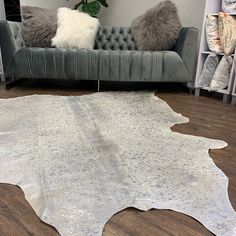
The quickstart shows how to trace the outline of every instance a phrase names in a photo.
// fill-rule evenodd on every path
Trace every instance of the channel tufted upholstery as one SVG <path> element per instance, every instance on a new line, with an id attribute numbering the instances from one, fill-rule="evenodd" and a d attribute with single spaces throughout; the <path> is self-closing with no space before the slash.
<path id="1" fill-rule="evenodd" d="M 157 81 L 164 82 L 188 82 L 190 79 L 184 64 L 182 60 L 178 54 L 172 51 L 154 52 L 125 51 L 121 50 L 81 50 L 71 49 L 37 48 L 24 48 L 18 51 L 11 64 L 11 68 L 8 74 L 16 78 L 45 78 L 58 79 L 81 80 L 123 81 L 134 81 L 153 82 Z"/>
<path id="2" fill-rule="evenodd" d="M 137 50 L 133 37 L 132 37 L 130 28 L 126 27 L 100 27 L 97 36 L 95 43 L 95 50 L 100 50 L 98 49 L 107 50 Z"/>
<path id="3" fill-rule="evenodd" d="M 122 81 L 169 82 L 189 82 L 193 79 L 195 63 L 198 32 L 195 28 L 182 28 L 175 50 L 171 51 L 152 52 L 138 51 L 137 49 L 129 27 L 100 27 L 95 43 L 94 50 L 72 49 L 44 48 L 33 48 L 25 47 L 24 41 L 22 35 L 22 27 L 20 23 L 0 21 L 0 45 L 2 50 L 4 69 L 8 83 L 12 77 L 16 79 L 25 78 L 42 78 L 57 79 L 80 80 Z"/>

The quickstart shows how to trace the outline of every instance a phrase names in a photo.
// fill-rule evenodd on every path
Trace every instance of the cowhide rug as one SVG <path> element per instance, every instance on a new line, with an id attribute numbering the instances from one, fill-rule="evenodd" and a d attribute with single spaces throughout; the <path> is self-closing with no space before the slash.
<path id="1" fill-rule="evenodd" d="M 126 93 L 117 93 L 100 93 L 78 97 L 34 96 L 4 100 L 0 100 L 0 182 L 18 185 L 22 188 L 28 200 L 42 220 L 56 227 L 62 235 L 100 236 L 106 222 L 116 213 L 128 207 L 133 207 L 143 210 L 147 210 L 151 208 L 164 209 L 170 209 L 184 213 L 197 219 L 211 231 L 217 235 L 236 235 L 236 215 L 230 203 L 227 192 L 228 180 L 221 170 L 216 167 L 208 153 L 208 149 L 218 149 L 228 146 L 225 142 L 175 133 L 170 130 L 173 125 L 188 122 L 188 119 L 176 113 L 163 101 L 148 92 Z"/>

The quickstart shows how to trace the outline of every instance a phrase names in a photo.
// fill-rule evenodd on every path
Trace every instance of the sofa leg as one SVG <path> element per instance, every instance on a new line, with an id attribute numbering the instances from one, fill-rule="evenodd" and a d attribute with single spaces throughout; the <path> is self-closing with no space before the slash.
<path id="1" fill-rule="evenodd" d="M 12 88 L 14 86 L 16 79 L 13 77 L 9 77 L 11 78 L 5 78 L 5 81 L 3 83 L 6 90 Z"/>
<path id="2" fill-rule="evenodd" d="M 97 92 L 100 92 L 100 80 L 98 80 L 97 83 Z"/>
<path id="3" fill-rule="evenodd" d="M 199 97 L 200 95 L 200 88 L 196 88 L 195 91 L 195 96 Z"/>
<path id="4" fill-rule="evenodd" d="M 229 103 L 230 101 L 231 96 L 227 94 L 226 93 L 223 97 L 223 102 L 225 103 Z"/>
<path id="5" fill-rule="evenodd" d="M 233 96 L 231 104 L 234 105 L 236 105 L 236 96 Z"/>
<path id="6" fill-rule="evenodd" d="M 1 83 L 4 84 L 6 82 L 5 77 L 4 73 L 3 75 L 2 73 L 0 77 L 1 79 Z"/>

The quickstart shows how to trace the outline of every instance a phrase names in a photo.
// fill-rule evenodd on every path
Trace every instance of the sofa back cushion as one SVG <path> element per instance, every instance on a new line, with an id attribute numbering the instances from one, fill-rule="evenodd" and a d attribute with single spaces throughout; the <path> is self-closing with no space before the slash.
<path id="1" fill-rule="evenodd" d="M 54 9 L 48 9 L 36 7 L 26 6 L 22 6 L 22 15 L 23 23 L 22 21 L 23 27 L 23 37 L 25 41 L 26 46 L 29 47 L 42 47 L 44 48 L 51 47 L 51 39 L 55 36 L 57 28 L 57 11 Z"/>
<path id="2" fill-rule="evenodd" d="M 136 51 L 137 49 L 134 39 L 131 33 L 131 29 L 128 27 L 117 27 L 105 26 L 101 26 L 98 31 L 97 36 L 95 41 L 95 45 L 94 49 L 97 50 L 125 50 Z M 10 25 L 10 27 L 18 50 L 18 44 L 21 44 L 20 45 L 19 49 L 24 46 L 25 46 L 24 40 L 22 35 L 22 31 L 23 27 L 22 23 L 8 22 Z"/>
<path id="3" fill-rule="evenodd" d="M 131 27 L 131 31 L 133 35 L 139 51 L 157 51 L 172 50 L 176 44 L 181 28 L 181 23 L 176 5 L 170 0 L 162 1 L 156 6 L 149 10 L 144 14 L 136 18 L 132 23 Z"/>
<path id="4" fill-rule="evenodd" d="M 101 26 L 99 29 L 96 39 L 95 44 L 95 50 L 101 50 L 99 49 L 106 50 L 137 50 L 137 48 L 135 42 L 131 33 L 131 29 L 127 27 L 117 27 Z"/>

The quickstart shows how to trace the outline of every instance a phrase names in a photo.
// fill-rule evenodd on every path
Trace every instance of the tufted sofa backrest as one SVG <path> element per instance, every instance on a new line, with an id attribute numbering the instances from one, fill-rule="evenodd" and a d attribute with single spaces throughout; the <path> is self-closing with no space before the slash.
<path id="1" fill-rule="evenodd" d="M 132 38 L 131 29 L 128 27 L 119 27 L 101 26 L 98 31 L 97 36 L 95 41 L 95 45 L 94 49 L 97 50 L 101 49 L 104 50 L 137 50 L 137 48 L 133 36 Z M 24 40 L 22 34 L 22 23 L 12 22 L 8 22 L 10 27 L 11 33 L 13 37 L 14 46 L 16 51 L 25 46 Z"/>
<path id="2" fill-rule="evenodd" d="M 95 50 L 100 50 L 98 49 L 107 50 L 137 50 L 137 48 L 134 40 L 131 33 L 131 29 L 127 27 L 117 27 L 101 26 L 99 29 L 96 39 L 95 44 Z"/>

